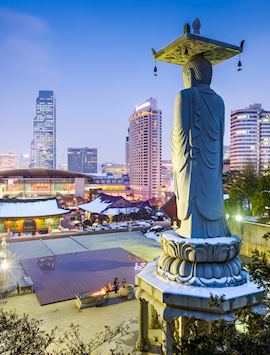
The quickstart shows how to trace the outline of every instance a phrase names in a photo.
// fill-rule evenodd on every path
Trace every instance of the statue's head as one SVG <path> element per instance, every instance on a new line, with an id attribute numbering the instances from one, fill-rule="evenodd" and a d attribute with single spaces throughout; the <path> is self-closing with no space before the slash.
<path id="1" fill-rule="evenodd" d="M 184 65 L 183 70 L 183 79 L 185 88 L 189 88 L 193 86 L 195 86 L 199 84 L 206 84 L 210 85 L 212 77 L 212 66 L 210 62 L 202 55 L 195 55 Z"/>

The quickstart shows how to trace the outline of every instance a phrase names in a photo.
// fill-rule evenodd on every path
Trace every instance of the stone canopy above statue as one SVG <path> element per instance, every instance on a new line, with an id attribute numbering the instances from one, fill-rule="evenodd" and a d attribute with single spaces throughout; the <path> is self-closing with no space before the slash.
<path id="1" fill-rule="evenodd" d="M 203 37 L 197 34 L 191 34 L 189 25 L 187 23 L 184 28 L 185 33 L 169 44 L 157 52 L 152 48 L 154 59 L 157 60 L 174 64 L 183 65 L 187 63 L 189 59 L 195 55 L 201 54 L 214 65 L 222 62 L 226 60 L 242 53 L 243 49 L 243 40 L 240 46 L 238 46 Z"/>

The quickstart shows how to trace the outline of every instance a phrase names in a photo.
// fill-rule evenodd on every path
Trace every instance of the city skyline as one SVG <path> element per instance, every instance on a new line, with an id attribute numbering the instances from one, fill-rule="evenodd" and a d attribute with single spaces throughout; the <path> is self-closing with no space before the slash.
<path id="1" fill-rule="evenodd" d="M 267 67 L 269 48 L 265 46 L 269 24 L 267 20 L 268 2 L 245 1 L 245 5 L 231 1 L 218 5 L 211 1 L 206 9 L 202 1 L 194 1 L 190 4 L 172 1 L 144 2 L 127 2 L 118 1 L 119 7 L 104 1 L 101 5 L 95 1 L 90 4 L 84 1 L 67 2 L 64 15 L 59 1 L 54 1 L 54 6 L 48 11 L 49 2 L 36 4 L 33 0 L 23 4 L 14 3 L 12 8 L 9 1 L 0 1 L 1 36 L 0 43 L 2 54 L 0 61 L 3 97 L 2 118 L 5 130 L 13 133 L 13 140 L 6 134 L 0 143 L 0 152 L 28 153 L 32 132 L 31 128 L 34 115 L 34 99 L 38 90 L 49 88 L 55 91 L 58 104 L 57 145 L 58 149 L 57 165 L 65 163 L 67 146 L 94 146 L 98 148 L 100 155 L 99 161 L 124 162 L 125 151 L 123 142 L 127 128 L 127 118 L 132 108 L 146 97 L 157 97 L 163 112 L 163 159 L 170 159 L 170 138 L 175 94 L 183 88 L 181 75 L 175 75 L 177 68 L 158 63 L 158 78 L 153 77 L 154 63 L 151 54 L 151 47 L 160 48 L 169 38 L 173 39 L 182 32 L 182 24 L 198 16 L 202 23 L 202 34 L 215 38 L 222 36 L 228 41 L 245 39 L 246 43 L 242 57 L 243 68 L 242 72 L 237 72 L 237 57 L 215 69 L 215 78 L 212 87 L 225 98 L 226 120 L 225 144 L 229 143 L 229 133 L 230 111 L 238 107 L 245 107 L 254 102 L 262 102 L 265 107 L 269 106 L 269 96 L 264 72 Z M 154 26 L 146 21 L 143 29 L 127 25 L 138 18 L 142 21 L 147 19 L 149 11 L 159 26 Z M 217 30 L 216 21 L 217 9 L 219 14 L 219 25 Z M 75 24 L 69 28 L 64 25 L 72 20 Z M 98 135 L 99 123 L 103 126 Z M 255 56 L 260 65 L 256 65 Z M 111 142 L 117 142 L 112 148 Z M 109 43 L 104 46 L 104 39 Z"/>

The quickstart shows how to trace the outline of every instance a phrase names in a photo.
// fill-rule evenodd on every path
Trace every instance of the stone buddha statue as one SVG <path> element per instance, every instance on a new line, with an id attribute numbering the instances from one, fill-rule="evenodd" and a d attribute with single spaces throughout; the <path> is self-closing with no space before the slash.
<path id="1" fill-rule="evenodd" d="M 226 223 L 224 212 L 223 189 L 222 180 L 223 158 L 224 112 L 224 104 L 222 98 L 210 88 L 212 73 L 212 65 L 201 53 L 191 57 L 183 67 L 183 77 L 185 89 L 178 93 L 175 100 L 174 121 L 172 136 L 172 156 L 174 175 L 174 190 L 176 198 L 177 216 L 180 222 L 180 228 L 176 231 L 181 237 L 192 238 L 226 237 L 231 235 Z"/>

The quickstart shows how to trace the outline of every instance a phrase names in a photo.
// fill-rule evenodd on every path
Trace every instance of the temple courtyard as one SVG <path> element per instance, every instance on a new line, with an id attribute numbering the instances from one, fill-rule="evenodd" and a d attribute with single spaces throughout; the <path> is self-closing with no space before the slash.
<path id="1" fill-rule="evenodd" d="M 120 302 L 116 304 L 99 307 L 93 307 L 80 310 L 75 306 L 75 300 L 69 300 L 41 306 L 37 297 L 34 293 L 26 295 L 9 297 L 1 301 L 5 310 L 14 310 L 19 314 L 27 313 L 34 318 L 43 320 L 43 327 L 48 330 L 57 327 L 59 333 L 65 331 L 71 323 L 79 325 L 81 335 L 85 340 L 89 340 L 94 337 L 96 333 L 102 330 L 105 324 L 114 328 L 123 322 L 129 323 L 130 328 L 130 334 L 123 339 L 123 344 L 126 354 L 134 348 L 138 332 L 138 303 L 136 300 Z M 25 264 L 27 260 L 33 258 L 53 258 L 58 256 L 81 255 L 91 251 L 115 249 L 120 248 L 138 257 L 147 261 L 151 261 L 160 254 L 160 245 L 155 241 L 147 238 L 140 232 L 119 232 L 119 233 L 77 236 L 59 239 L 49 240 L 38 240 L 12 243 L 8 244 L 8 249 L 16 254 L 16 265 L 11 276 L 15 278 L 24 273 L 21 264 Z M 153 330 L 149 335 L 153 338 L 157 331 Z M 104 349 L 105 353 L 109 353 L 109 350 Z"/>

